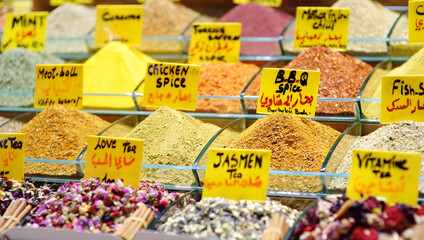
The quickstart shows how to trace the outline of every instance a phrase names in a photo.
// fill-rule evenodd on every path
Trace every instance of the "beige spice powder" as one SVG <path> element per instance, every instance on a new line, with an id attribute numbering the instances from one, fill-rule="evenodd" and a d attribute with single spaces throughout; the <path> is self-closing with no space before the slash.
<path id="1" fill-rule="evenodd" d="M 40 113 L 20 129 L 18 133 L 25 133 L 25 158 L 68 160 L 76 160 L 78 156 L 87 144 L 87 139 L 88 135 L 95 135 L 99 133 L 110 125 L 110 123 L 94 115 L 75 109 L 68 109 L 60 105 L 55 105 L 47 108 Z M 62 176 L 74 176 L 78 173 L 76 165 L 66 164 L 47 163 L 31 162 L 25 163 L 25 173 L 35 175 Z"/>

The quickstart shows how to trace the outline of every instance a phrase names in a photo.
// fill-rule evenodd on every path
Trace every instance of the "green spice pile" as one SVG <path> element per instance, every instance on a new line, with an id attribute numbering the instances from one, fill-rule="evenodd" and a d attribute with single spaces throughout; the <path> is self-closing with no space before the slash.
<path id="1" fill-rule="evenodd" d="M 372 67 L 368 64 L 350 56 L 337 52 L 321 46 L 316 46 L 304 51 L 283 68 L 292 69 L 315 70 L 320 71 L 320 80 L 318 93 L 318 97 L 325 98 L 356 98 L 357 95 L 362 85 L 366 78 L 372 70 Z M 323 115 L 354 115 L 354 101 L 350 102 L 332 101 L 318 101 L 315 113 Z"/>
<path id="2" fill-rule="evenodd" d="M 23 126 L 18 133 L 25 133 L 25 154 L 26 158 L 50 159 L 67 160 L 76 160 L 78 156 L 87 145 L 87 139 L 88 135 L 96 135 L 111 124 L 94 115 L 75 109 L 68 109 L 60 105 L 54 105 L 47 108 Z M 76 165 L 71 164 L 43 163 L 35 162 L 27 162 L 25 165 L 25 174 L 57 176 L 74 176 L 78 173 Z"/>
<path id="3" fill-rule="evenodd" d="M 269 223 L 273 213 L 280 213 L 286 215 L 288 223 L 291 227 L 300 214 L 297 210 L 294 210 L 275 201 L 268 200 L 264 203 L 248 201 L 243 200 L 239 201 L 230 200 L 222 198 L 206 198 L 194 205 L 190 205 L 174 216 L 168 218 L 166 222 L 158 228 L 159 230 L 167 233 L 188 235 L 196 237 L 209 237 L 221 239 L 260 239 Z"/>
<path id="4" fill-rule="evenodd" d="M 414 152 L 423 154 L 420 175 L 424 175 L 424 123 L 422 123 L 411 121 L 403 121 L 388 125 L 380 128 L 366 136 L 356 139 L 341 162 L 336 171 L 338 173 L 350 173 L 352 154 L 353 149 L 377 150 L 388 151 Z M 342 178 L 334 178 L 329 185 L 329 189 L 346 189 L 347 187 L 348 179 Z M 420 192 L 424 192 L 424 184 L 420 182 L 419 189 Z"/>
<path id="5" fill-rule="evenodd" d="M 139 124 L 127 137 L 144 140 L 143 160 L 143 164 L 179 165 L 188 166 L 192 165 L 206 144 L 221 128 L 212 124 L 205 123 L 190 116 L 185 113 L 173 110 L 167 107 L 161 107 Z M 190 185 L 194 183 L 194 178 L 191 170 L 152 169 L 143 168 L 141 180 L 157 181 L 179 185 Z M 221 147 L 235 135 L 230 136 L 226 139 L 222 139 Z"/>
<path id="6" fill-rule="evenodd" d="M 16 48 L 5 52 L 0 55 L 0 90 L 5 91 L 33 91 L 35 86 L 36 64 L 59 64 L 64 63 L 62 60 L 50 55 L 42 54 L 19 48 Z M 0 94 L 0 106 L 16 107 L 23 106 L 29 106 L 33 104 L 34 95 L 24 94 Z"/>
<path id="7" fill-rule="evenodd" d="M 45 52 L 52 53 L 88 53 L 89 51 L 87 44 L 83 39 L 95 26 L 96 18 L 96 12 L 95 8 L 68 3 L 61 5 L 52 11 L 48 16 L 46 35 L 47 38 L 54 38 L 51 40 L 46 41 L 45 48 Z M 74 39 L 70 40 L 69 38 L 79 38 L 78 40 Z M 60 40 L 63 39 L 68 38 L 68 40 Z"/>
<path id="8" fill-rule="evenodd" d="M 230 141 L 226 147 L 230 148 L 245 149 L 263 149 L 272 150 L 271 165 L 271 170 L 300 171 L 310 171 L 315 172 L 319 171 L 330 149 L 340 133 L 332 128 L 317 122 L 292 116 L 284 113 L 277 113 L 258 120 L 241 134 L 240 136 Z M 315 177 L 307 177 L 302 181 L 303 177 L 271 175 L 269 181 L 269 188 L 277 189 L 305 191 L 312 191 L 313 189 L 320 188 L 320 184 Z"/>

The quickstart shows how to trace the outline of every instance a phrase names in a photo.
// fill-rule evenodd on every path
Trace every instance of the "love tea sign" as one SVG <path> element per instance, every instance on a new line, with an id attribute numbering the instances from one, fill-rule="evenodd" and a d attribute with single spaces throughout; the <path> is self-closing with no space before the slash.
<path id="1" fill-rule="evenodd" d="M 84 178 L 98 178 L 104 182 L 114 182 L 115 179 L 122 179 L 126 186 L 131 185 L 135 188 L 138 188 L 140 182 L 143 148 L 144 140 L 117 138 L 94 136 L 89 136 L 88 141 L 85 173 L 84 174 Z"/>

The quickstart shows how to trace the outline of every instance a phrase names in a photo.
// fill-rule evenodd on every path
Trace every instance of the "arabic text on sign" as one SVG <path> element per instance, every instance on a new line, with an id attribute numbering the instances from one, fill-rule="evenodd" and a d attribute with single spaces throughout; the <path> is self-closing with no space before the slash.
<path id="1" fill-rule="evenodd" d="M 4 133 L 0 133 L 0 175 L 8 178 L 9 179 L 13 179 L 17 181 L 24 181 L 24 165 L 25 145 L 24 147 L 25 141 L 25 134 L 17 133 L 8 134 Z"/>

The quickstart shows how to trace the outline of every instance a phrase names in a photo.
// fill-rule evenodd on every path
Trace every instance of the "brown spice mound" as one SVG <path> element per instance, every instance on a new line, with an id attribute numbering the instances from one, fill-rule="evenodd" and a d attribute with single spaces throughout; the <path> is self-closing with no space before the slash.
<path id="1" fill-rule="evenodd" d="M 205 63 L 201 63 L 198 95 L 232 96 L 239 96 L 245 86 L 260 69 L 259 67 L 253 64 L 238 63 L 234 64 L 217 62 L 209 62 Z M 221 99 L 198 99 L 197 102 L 196 111 L 201 112 L 232 113 L 241 113 L 242 110 L 239 98 L 235 100 Z M 249 88 L 247 95 L 258 95 L 260 83 L 260 77 L 257 77 Z"/>
<path id="2" fill-rule="evenodd" d="M 334 51 L 322 46 L 315 46 L 306 50 L 300 54 L 283 68 L 291 69 L 314 70 L 320 70 L 320 81 L 318 93 L 318 97 L 327 98 L 356 98 L 357 95 L 363 83 L 373 68 L 368 64 L 345 54 Z M 326 101 L 317 103 L 316 114 L 327 115 L 352 115 L 354 112 L 354 102 Z"/>
<path id="3" fill-rule="evenodd" d="M 55 105 L 47 108 L 40 113 L 20 129 L 18 133 L 25 133 L 25 156 L 29 158 L 67 160 L 76 160 L 78 156 L 87 144 L 87 139 L 88 135 L 96 135 L 110 125 L 110 123 L 94 115 L 75 109 L 68 109 L 60 105 Z M 74 176 L 78 173 L 76 165 L 66 164 L 29 162 L 25 164 L 25 172 L 28 174 L 58 176 Z"/>
<path id="4" fill-rule="evenodd" d="M 230 141 L 227 147 L 241 149 L 263 149 L 272 150 L 271 165 L 271 170 L 298 171 L 319 171 L 331 147 L 340 134 L 339 132 L 330 127 L 317 122 L 296 117 L 283 113 L 276 113 L 260 119 L 243 132 L 240 136 Z M 310 186 L 318 187 L 316 177 L 308 177 L 308 181 L 313 180 L 312 183 L 307 183 L 293 179 L 297 177 L 286 177 L 282 179 L 272 174 L 269 187 L 278 189 L 291 190 L 302 190 L 311 191 Z"/>

